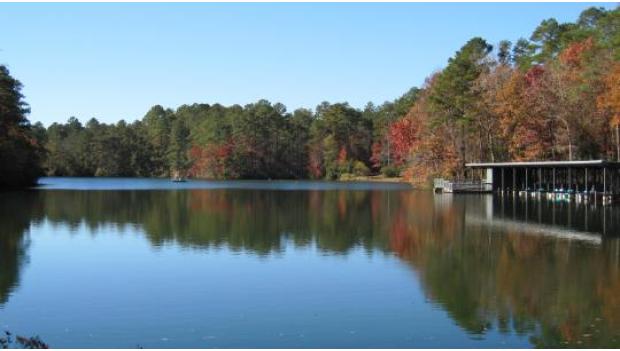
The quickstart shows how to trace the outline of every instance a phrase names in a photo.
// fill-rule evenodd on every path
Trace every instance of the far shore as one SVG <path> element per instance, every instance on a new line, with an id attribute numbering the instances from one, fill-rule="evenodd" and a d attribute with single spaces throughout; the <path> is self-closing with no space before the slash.
<path id="1" fill-rule="evenodd" d="M 348 175 L 338 179 L 338 181 L 349 181 L 353 182 L 357 181 L 372 182 L 379 182 L 400 183 L 411 183 L 403 177 L 386 177 L 382 175 L 366 176 L 362 176 Z"/>
<path id="2" fill-rule="evenodd" d="M 333 181 L 350 182 L 373 182 L 396 183 L 412 183 L 403 177 L 387 177 L 383 175 L 355 176 L 357 175 L 345 175 Z M 263 180 L 267 181 L 274 180 L 287 180 L 285 179 L 215 179 L 196 177 L 188 177 L 187 180 L 216 181 L 252 180 Z M 40 178 L 51 177 L 57 177 L 61 178 L 65 177 L 70 178 L 72 177 L 79 178 L 135 178 L 139 179 L 144 177 L 132 177 L 110 176 L 109 177 L 103 176 L 59 176 L 47 175 Z M 170 179 L 170 177 L 145 177 L 143 178 L 166 179 Z M 300 180 L 306 180 L 311 181 L 314 179 L 297 179 Z"/>
<path id="3" fill-rule="evenodd" d="M 344 175 L 337 179 L 332 180 L 334 181 L 341 182 L 372 182 L 395 183 L 411 183 L 403 177 L 386 177 L 382 175 L 356 176 L 354 175 Z M 217 179 L 222 181 L 231 180 L 263 180 L 267 181 L 280 180 L 292 180 L 290 179 Z M 186 178 L 193 180 L 213 180 L 215 179 L 201 178 Z M 324 179 L 296 179 L 299 180 L 315 181 L 318 180 L 326 180 Z"/>

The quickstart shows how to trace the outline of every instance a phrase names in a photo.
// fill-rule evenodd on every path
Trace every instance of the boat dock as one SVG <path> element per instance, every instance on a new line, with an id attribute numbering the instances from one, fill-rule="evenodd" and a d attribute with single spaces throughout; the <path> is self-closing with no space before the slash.
<path id="1" fill-rule="evenodd" d="M 599 204 L 605 205 L 620 202 L 620 162 L 612 162 L 601 160 L 590 160 L 586 161 L 543 161 L 523 162 L 467 163 L 466 168 L 472 180 L 468 181 L 449 181 L 442 179 L 436 179 L 434 183 L 434 192 L 457 193 L 497 193 L 503 195 L 510 195 L 536 198 L 545 197 L 552 200 Z"/>

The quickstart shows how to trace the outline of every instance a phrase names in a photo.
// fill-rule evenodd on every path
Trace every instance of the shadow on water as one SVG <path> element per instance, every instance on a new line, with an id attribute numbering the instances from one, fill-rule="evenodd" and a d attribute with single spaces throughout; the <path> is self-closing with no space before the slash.
<path id="1" fill-rule="evenodd" d="M 218 190 L 148 191 L 81 191 L 59 190 L 4 194 L 0 200 L 0 305 L 5 304 L 19 283 L 20 271 L 27 261 L 28 231 L 31 225 L 44 221 L 67 225 L 76 230 L 84 225 L 94 233 L 100 226 L 140 227 L 148 241 L 155 247 L 172 244 L 197 250 L 222 247 L 264 255 L 281 252 L 290 241 L 297 246 L 315 245 L 320 251 L 344 255 L 354 249 L 362 248 L 368 252 L 393 253 L 413 269 L 430 301 L 445 311 L 458 326 L 475 337 L 483 337 L 490 331 L 528 336 L 531 343 L 539 347 L 620 347 L 620 242 L 611 233 L 620 233 L 620 207 L 605 209 L 534 200 L 509 199 L 490 196 L 436 196 L 430 193 L 406 191 L 279 191 L 222 189 Z"/>

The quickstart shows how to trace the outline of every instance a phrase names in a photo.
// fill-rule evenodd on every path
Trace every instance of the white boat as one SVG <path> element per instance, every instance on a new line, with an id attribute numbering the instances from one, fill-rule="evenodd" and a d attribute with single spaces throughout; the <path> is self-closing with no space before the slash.
<path id="1" fill-rule="evenodd" d="M 171 182 L 186 182 L 186 181 L 185 177 L 181 176 L 180 172 L 176 171 L 177 172 L 174 172 L 171 180 L 173 181 Z"/>

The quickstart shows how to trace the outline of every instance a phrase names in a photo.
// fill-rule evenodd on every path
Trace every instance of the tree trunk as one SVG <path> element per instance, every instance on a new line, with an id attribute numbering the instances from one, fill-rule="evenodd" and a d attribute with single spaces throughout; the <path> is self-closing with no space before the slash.
<path id="1" fill-rule="evenodd" d="M 620 161 L 620 124 L 617 124 L 616 127 L 616 140 L 617 156 L 617 160 Z"/>
<path id="2" fill-rule="evenodd" d="M 573 147 L 570 132 L 571 131 L 567 128 L 569 153 L 569 161 L 572 161 L 573 159 L 573 155 L 572 151 Z"/>
<path id="3" fill-rule="evenodd" d="M 570 127 L 566 119 L 560 118 L 560 122 L 561 120 L 564 124 L 566 129 L 568 142 L 569 156 L 569 161 L 572 161 L 573 159 L 573 146 L 571 134 L 570 129 Z"/>
<path id="4" fill-rule="evenodd" d="M 487 115 L 486 126 L 487 146 L 489 150 L 490 158 L 491 162 L 495 162 L 494 137 L 493 139 L 492 130 L 492 124 L 490 120 Z"/>
<path id="5" fill-rule="evenodd" d="M 463 180 L 465 176 L 466 151 L 467 153 L 466 146 L 466 139 L 465 126 L 463 125 L 461 126 L 460 141 L 460 160 L 459 164 L 460 170 L 460 175 L 461 173 Z"/>
<path id="6" fill-rule="evenodd" d="M 483 126 L 482 119 L 480 116 L 478 119 L 478 136 L 479 156 L 478 158 L 480 162 L 484 162 L 483 142 Z"/>

